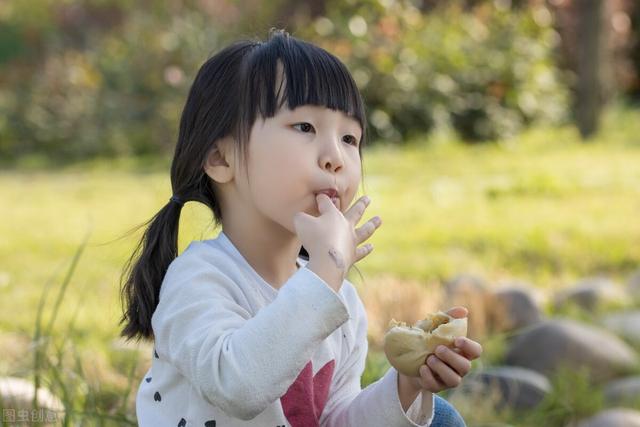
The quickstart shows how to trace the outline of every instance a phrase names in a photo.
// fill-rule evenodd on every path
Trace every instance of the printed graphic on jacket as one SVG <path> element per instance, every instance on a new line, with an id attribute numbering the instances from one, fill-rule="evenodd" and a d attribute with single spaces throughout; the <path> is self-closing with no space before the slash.
<path id="1" fill-rule="evenodd" d="M 319 427 L 319 420 L 326 403 L 335 365 L 335 360 L 332 360 L 327 363 L 313 376 L 313 370 L 312 361 L 308 362 L 296 379 L 284 395 L 280 398 L 284 414 L 292 427 Z"/>

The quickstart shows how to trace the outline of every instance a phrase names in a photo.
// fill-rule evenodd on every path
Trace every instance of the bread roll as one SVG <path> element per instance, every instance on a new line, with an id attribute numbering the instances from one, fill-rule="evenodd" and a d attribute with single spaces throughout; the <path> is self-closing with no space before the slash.
<path id="1" fill-rule="evenodd" d="M 426 362 L 427 355 L 434 353 L 438 345 L 452 346 L 456 337 L 467 335 L 467 318 L 454 318 L 443 312 L 431 313 L 424 319 L 417 322 L 413 326 L 409 326 L 404 322 L 399 322 L 392 318 L 389 324 L 389 328 L 384 337 L 384 350 L 387 358 L 392 366 L 402 373 L 408 376 L 419 377 L 419 367 Z"/>

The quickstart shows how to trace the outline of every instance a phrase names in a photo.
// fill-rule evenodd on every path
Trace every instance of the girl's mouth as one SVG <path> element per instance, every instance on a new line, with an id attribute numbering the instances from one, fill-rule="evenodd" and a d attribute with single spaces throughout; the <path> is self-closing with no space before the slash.
<path id="1" fill-rule="evenodd" d="M 338 210 L 340 210 L 340 198 L 338 197 L 332 197 L 331 200 Z"/>
<path id="2" fill-rule="evenodd" d="M 338 210 L 340 210 L 340 206 L 341 206 L 340 202 L 340 198 L 337 196 L 332 196 L 334 197 L 330 197 L 331 202 L 335 205 Z"/>
<path id="3" fill-rule="evenodd" d="M 314 194 L 317 194 L 315 195 L 322 193 L 328 196 L 331 200 L 334 205 L 339 209 L 340 209 L 340 200 L 339 193 L 334 189 L 325 189 L 327 190 L 322 190 Z"/>

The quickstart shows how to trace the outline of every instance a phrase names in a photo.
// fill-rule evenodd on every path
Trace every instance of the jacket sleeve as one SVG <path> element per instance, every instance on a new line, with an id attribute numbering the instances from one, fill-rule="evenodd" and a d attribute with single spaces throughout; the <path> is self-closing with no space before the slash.
<path id="1" fill-rule="evenodd" d="M 243 296 L 235 283 L 212 264 L 196 257 L 178 258 L 172 262 L 163 281 L 159 303 L 152 317 L 152 325 L 158 357 L 169 362 L 192 383 L 203 398 L 231 416 L 245 420 L 252 419 L 286 392 L 322 341 L 349 318 L 349 314 L 340 296 L 312 271 L 305 267 L 298 269 L 280 289 L 274 301 L 262 308 L 253 316 L 236 301 Z"/>
<path id="2" fill-rule="evenodd" d="M 366 313 L 363 305 L 356 293 L 357 303 L 357 320 L 356 335 L 354 347 L 347 352 L 347 357 L 339 366 L 334 377 L 328 401 L 320 420 L 321 427 L 353 427 L 365 425 L 372 427 L 401 427 L 430 426 L 433 418 L 434 395 L 427 391 L 423 391 L 419 394 L 406 413 L 402 409 L 398 393 L 398 373 L 392 366 L 382 378 L 362 389 L 360 385 L 368 350 Z"/>

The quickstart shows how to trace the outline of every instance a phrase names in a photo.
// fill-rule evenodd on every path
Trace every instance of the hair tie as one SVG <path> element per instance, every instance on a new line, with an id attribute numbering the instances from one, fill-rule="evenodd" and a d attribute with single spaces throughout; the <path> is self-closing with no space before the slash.
<path id="1" fill-rule="evenodd" d="M 183 206 L 185 201 L 178 196 L 174 195 L 170 198 L 170 202 L 174 202 L 178 204 L 179 206 Z"/>

